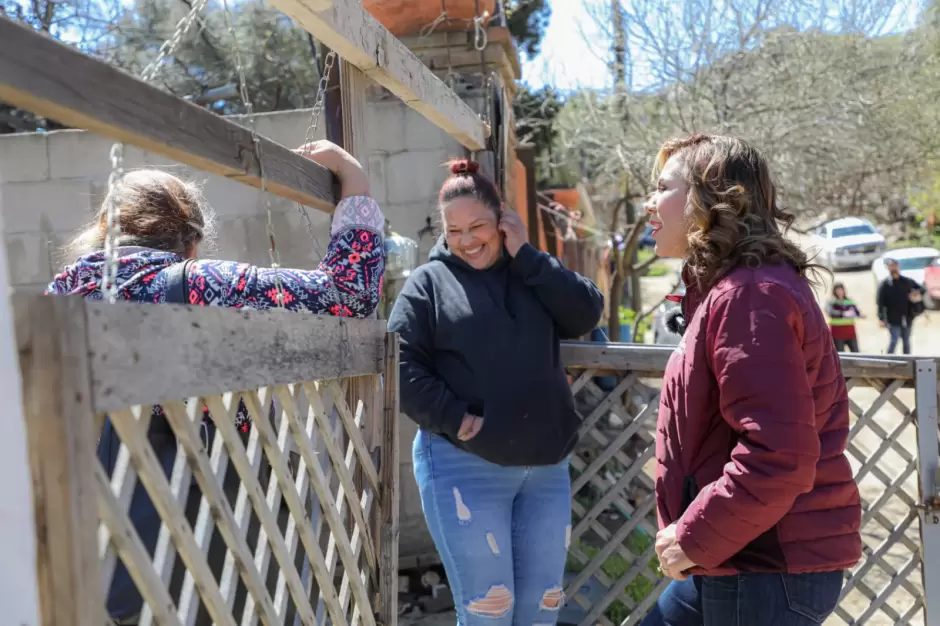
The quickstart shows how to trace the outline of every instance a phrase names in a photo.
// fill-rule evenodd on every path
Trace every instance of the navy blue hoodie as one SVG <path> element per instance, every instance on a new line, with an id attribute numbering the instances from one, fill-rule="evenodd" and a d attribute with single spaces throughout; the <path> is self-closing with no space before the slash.
<path id="1" fill-rule="evenodd" d="M 402 410 L 422 428 L 441 435 L 455 445 L 492 462 L 506 466 L 552 465 L 563 460 L 575 446 L 580 423 L 560 357 L 559 339 L 576 339 L 594 329 L 603 311 L 603 296 L 593 282 L 564 267 L 558 260 L 525 243 L 513 259 L 506 254 L 487 270 L 474 269 L 449 251 L 442 237 L 431 251 L 430 260 L 409 277 L 393 307 L 387 328 L 401 335 L 400 394 Z M 466 413 L 484 417 L 482 430 L 468 442 L 459 441 L 456 436 Z"/>

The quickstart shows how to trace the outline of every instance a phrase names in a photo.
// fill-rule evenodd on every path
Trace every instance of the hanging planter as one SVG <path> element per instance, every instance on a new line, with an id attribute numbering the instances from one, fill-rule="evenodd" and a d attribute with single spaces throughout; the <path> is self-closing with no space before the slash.
<path id="1" fill-rule="evenodd" d="M 363 7 L 396 37 L 414 36 L 431 32 L 451 32 L 472 31 L 474 18 L 487 12 L 491 17 L 495 11 L 496 0 L 363 0 Z"/>

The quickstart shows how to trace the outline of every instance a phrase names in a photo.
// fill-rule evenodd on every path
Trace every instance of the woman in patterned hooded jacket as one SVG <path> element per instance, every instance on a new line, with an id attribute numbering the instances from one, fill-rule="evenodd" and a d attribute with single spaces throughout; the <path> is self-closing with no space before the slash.
<path id="1" fill-rule="evenodd" d="M 279 283 L 285 310 L 349 317 L 368 317 L 379 303 L 385 263 L 383 240 L 384 216 L 370 194 L 368 179 L 355 159 L 333 143 L 322 141 L 301 146 L 297 151 L 331 170 L 340 181 L 342 197 L 333 216 L 330 242 L 317 269 L 311 270 L 260 267 L 245 263 L 198 258 L 200 248 L 210 243 L 213 227 L 212 213 L 196 186 L 167 173 L 151 169 L 131 171 L 109 193 L 95 219 L 65 250 L 75 259 L 47 287 L 48 294 L 79 295 L 92 300 L 101 300 L 105 257 L 104 249 L 108 202 L 113 198 L 119 210 L 120 235 L 117 241 L 117 300 L 166 304 L 175 300 L 169 296 L 176 276 L 183 287 L 181 291 L 190 305 L 259 309 L 276 309 Z M 123 565 L 118 564 L 108 595 L 108 611 L 115 624 L 136 624 L 143 604 L 141 597 Z M 145 490 L 138 486 L 131 502 L 130 518 L 148 551 L 154 553 L 161 521 Z M 159 404 L 153 410 L 148 437 L 169 478 L 176 452 L 176 441 Z M 98 458 L 109 475 L 113 470 L 121 442 L 107 419 L 98 444 Z M 240 404 L 235 424 L 245 433 L 251 425 L 244 404 Z M 202 427 L 209 446 L 215 429 L 206 410 Z M 189 516 L 198 506 L 199 496 L 194 489 L 186 509 Z"/>

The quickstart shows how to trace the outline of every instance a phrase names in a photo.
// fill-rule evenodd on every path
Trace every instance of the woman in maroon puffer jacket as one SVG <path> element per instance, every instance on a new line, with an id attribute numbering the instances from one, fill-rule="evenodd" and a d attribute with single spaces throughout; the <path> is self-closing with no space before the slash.
<path id="1" fill-rule="evenodd" d="M 822 623 L 838 603 L 845 572 L 861 559 L 860 497 L 845 450 L 849 431 L 848 393 L 827 323 L 816 301 L 808 274 L 817 268 L 783 233 L 793 218 L 778 207 L 766 160 L 745 142 L 731 137 L 695 135 L 665 143 L 657 158 L 657 190 L 647 204 L 658 256 L 684 259 L 683 278 L 687 288 L 677 323 L 684 335 L 665 371 L 658 419 L 656 449 L 657 552 L 664 574 L 674 579 L 642 625 L 790 626 Z"/>

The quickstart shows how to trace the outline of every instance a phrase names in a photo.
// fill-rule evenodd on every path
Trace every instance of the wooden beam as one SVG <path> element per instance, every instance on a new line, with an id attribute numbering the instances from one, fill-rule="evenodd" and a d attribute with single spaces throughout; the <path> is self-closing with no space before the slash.
<path id="1" fill-rule="evenodd" d="M 186 101 L 177 98 L 139 80 L 120 70 L 0 16 L 0 100 L 76 128 L 82 128 L 172 159 L 193 167 L 260 188 L 262 167 L 266 180 L 266 189 L 272 193 L 330 213 L 336 198 L 333 176 L 327 169 L 264 137 L 260 141 L 260 160 L 247 129 Z"/>
<path id="2" fill-rule="evenodd" d="M 334 50 L 345 60 L 362 70 L 367 76 L 383 86 L 472 151 L 483 150 L 485 137 L 484 126 L 479 116 L 436 76 L 404 45 L 362 7 L 361 0 L 334 0 L 332 8 L 324 11 L 317 11 L 312 0 L 270 0 L 271 4 L 292 18 L 316 38 Z"/>
<path id="3" fill-rule="evenodd" d="M 82 303 L 87 315 L 88 342 L 91 362 L 91 393 L 94 412 L 99 413 L 140 404 L 150 404 L 185 398 L 274 385 L 379 373 L 383 366 L 386 326 L 384 321 L 341 318 L 300 312 L 239 310 L 214 307 L 94 302 Z M 49 296 L 22 296 L 39 299 Z"/>

